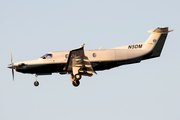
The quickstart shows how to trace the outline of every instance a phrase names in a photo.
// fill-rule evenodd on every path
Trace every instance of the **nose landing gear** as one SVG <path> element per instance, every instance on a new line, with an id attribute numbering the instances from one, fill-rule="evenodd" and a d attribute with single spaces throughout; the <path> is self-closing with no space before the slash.
<path id="1" fill-rule="evenodd" d="M 38 77 L 37 73 L 35 76 L 35 80 L 34 85 L 35 86 L 37 87 L 39 84 L 38 80 L 37 82 L 37 75 Z"/>

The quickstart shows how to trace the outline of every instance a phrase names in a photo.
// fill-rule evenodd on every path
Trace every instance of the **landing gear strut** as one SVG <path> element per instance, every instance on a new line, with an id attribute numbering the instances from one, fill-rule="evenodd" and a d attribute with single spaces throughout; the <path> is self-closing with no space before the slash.
<path id="1" fill-rule="evenodd" d="M 36 88 L 39 84 L 39 82 L 37 80 L 37 75 L 35 75 L 35 79 L 34 86 L 36 86 Z"/>
<path id="2" fill-rule="evenodd" d="M 76 74 L 74 77 L 75 80 L 80 80 L 81 79 L 81 75 L 80 74 Z"/>

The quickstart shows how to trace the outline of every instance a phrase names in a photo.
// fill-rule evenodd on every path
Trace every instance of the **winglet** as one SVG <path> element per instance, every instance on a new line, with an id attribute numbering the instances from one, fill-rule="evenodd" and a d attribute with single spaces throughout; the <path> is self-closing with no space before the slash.
<path id="1" fill-rule="evenodd" d="M 83 44 L 78 48 L 70 50 L 73 51 L 77 51 L 78 50 L 83 49 L 85 44 Z"/>
<path id="2" fill-rule="evenodd" d="M 83 48 L 85 44 L 83 43 L 80 47 L 81 48 L 82 46 Z"/>

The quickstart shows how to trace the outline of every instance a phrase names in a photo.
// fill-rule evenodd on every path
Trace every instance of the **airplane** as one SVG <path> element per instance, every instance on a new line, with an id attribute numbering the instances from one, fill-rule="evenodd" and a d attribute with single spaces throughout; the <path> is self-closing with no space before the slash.
<path id="1" fill-rule="evenodd" d="M 37 76 L 40 75 L 50 75 L 53 73 L 66 74 L 70 74 L 71 78 L 72 84 L 76 87 L 80 85 L 80 80 L 83 76 L 87 76 L 92 77 L 93 73 L 97 74 L 96 71 L 100 71 L 109 69 L 123 65 L 137 63 L 142 62 L 140 61 L 149 59 L 153 58 L 158 57 L 160 56 L 166 39 L 169 32 L 174 31 L 165 27 L 158 27 L 157 29 L 148 31 L 151 35 L 149 37 L 145 42 L 141 43 L 132 44 L 124 46 L 107 49 L 102 49 L 102 45 L 99 49 L 95 50 L 84 50 L 84 45 L 86 44 L 82 44 L 79 48 L 70 50 L 71 51 L 60 51 L 50 52 L 37 59 L 19 62 L 13 63 L 13 58 L 11 52 L 11 64 L 7 66 L 8 68 L 12 69 L 12 73 L 13 79 L 14 81 L 14 69 L 18 72 L 31 74 L 35 74 L 35 80 L 34 85 L 38 87 L 39 83 L 37 80 Z"/>

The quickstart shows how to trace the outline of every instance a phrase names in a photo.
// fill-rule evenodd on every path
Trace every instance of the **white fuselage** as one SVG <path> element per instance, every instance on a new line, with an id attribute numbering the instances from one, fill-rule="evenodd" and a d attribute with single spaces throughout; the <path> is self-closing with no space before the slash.
<path id="1" fill-rule="evenodd" d="M 125 46 L 108 49 L 87 50 L 84 50 L 84 57 L 86 57 L 89 61 L 94 71 L 99 70 L 109 69 L 118 66 L 125 64 L 128 64 L 140 62 L 141 60 L 148 59 L 161 56 L 160 55 L 168 33 L 169 32 L 173 30 L 170 30 L 166 27 L 162 28 L 158 28 L 152 31 L 149 31 L 151 34 L 149 38 L 143 43 L 139 43 Z M 58 51 L 56 52 L 50 52 L 46 54 L 52 56 L 50 57 L 42 57 L 38 59 L 31 60 L 14 63 L 14 67 L 12 67 L 12 65 L 7 66 L 10 68 L 14 68 L 19 72 L 36 74 L 45 73 L 50 73 L 57 72 L 61 73 L 66 72 L 72 72 L 72 69 L 68 71 L 66 70 L 68 69 L 65 70 L 67 62 L 68 62 L 68 57 L 70 53 L 70 51 Z"/>

